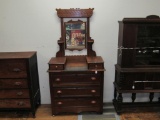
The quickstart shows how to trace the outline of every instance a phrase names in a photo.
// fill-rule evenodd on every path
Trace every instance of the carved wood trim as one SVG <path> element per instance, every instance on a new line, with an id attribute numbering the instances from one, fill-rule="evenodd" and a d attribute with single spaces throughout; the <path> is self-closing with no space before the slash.
<path id="1" fill-rule="evenodd" d="M 63 18 L 87 18 L 92 16 L 94 8 L 85 9 L 81 9 L 77 8 L 75 9 L 71 8 L 73 9 L 56 9 L 58 17 Z"/>

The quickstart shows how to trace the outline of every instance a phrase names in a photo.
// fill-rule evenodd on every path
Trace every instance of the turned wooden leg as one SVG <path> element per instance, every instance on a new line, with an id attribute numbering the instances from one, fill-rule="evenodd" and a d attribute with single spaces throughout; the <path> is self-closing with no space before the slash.
<path id="1" fill-rule="evenodd" d="M 132 100 L 132 102 L 133 104 L 136 98 L 136 93 L 132 93 L 132 98 L 131 96 Z"/>
<path id="2" fill-rule="evenodd" d="M 117 96 L 117 91 L 115 87 L 114 89 L 114 100 L 116 100 Z"/>
<path id="3" fill-rule="evenodd" d="M 150 101 L 151 103 L 154 97 L 154 93 L 150 93 L 149 97 Z"/>
<path id="4" fill-rule="evenodd" d="M 120 114 L 122 109 L 122 104 L 123 100 L 122 93 L 119 93 L 117 100 L 117 113 Z"/>

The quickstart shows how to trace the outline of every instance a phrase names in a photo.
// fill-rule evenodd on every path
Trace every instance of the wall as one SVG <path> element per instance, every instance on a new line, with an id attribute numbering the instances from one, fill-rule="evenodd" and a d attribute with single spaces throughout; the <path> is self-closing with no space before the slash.
<path id="1" fill-rule="evenodd" d="M 37 51 L 38 60 L 38 64 L 40 83 L 42 102 L 43 104 L 50 103 L 49 79 L 47 71 L 48 67 L 48 62 L 50 58 L 54 56 L 59 49 L 56 41 L 60 38 L 60 21 L 56 14 L 56 8 L 94 8 L 94 13 L 90 21 L 91 23 L 91 36 L 95 42 L 93 48 L 97 53 L 97 55 L 102 56 L 105 62 L 105 66 L 106 70 L 104 77 L 105 77 L 104 88 L 104 102 L 111 102 L 113 98 L 113 93 L 114 69 L 114 65 L 117 60 L 118 24 L 118 20 L 121 20 L 125 17 L 145 17 L 152 14 L 160 15 L 160 8 L 159 10 L 160 0 L 97 0 L 0 0 L 0 52 L 15 51 Z"/>

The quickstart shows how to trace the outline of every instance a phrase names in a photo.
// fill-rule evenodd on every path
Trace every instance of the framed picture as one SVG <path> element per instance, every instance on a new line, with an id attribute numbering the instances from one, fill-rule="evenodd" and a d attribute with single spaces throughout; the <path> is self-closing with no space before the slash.
<path id="1" fill-rule="evenodd" d="M 64 25 L 65 29 L 65 37 L 66 49 L 75 50 L 81 50 L 85 48 L 86 48 L 86 22 L 84 22 L 79 20 L 77 21 L 71 21 L 63 23 L 66 25 Z"/>

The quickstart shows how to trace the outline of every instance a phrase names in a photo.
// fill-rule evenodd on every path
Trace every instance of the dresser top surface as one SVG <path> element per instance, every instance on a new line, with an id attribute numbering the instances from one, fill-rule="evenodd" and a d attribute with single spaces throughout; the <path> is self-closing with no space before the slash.
<path id="1" fill-rule="evenodd" d="M 32 57 L 35 53 L 36 55 L 36 51 L 29 51 L 27 52 L 0 52 L 0 59 L 15 59 L 28 58 Z"/>

